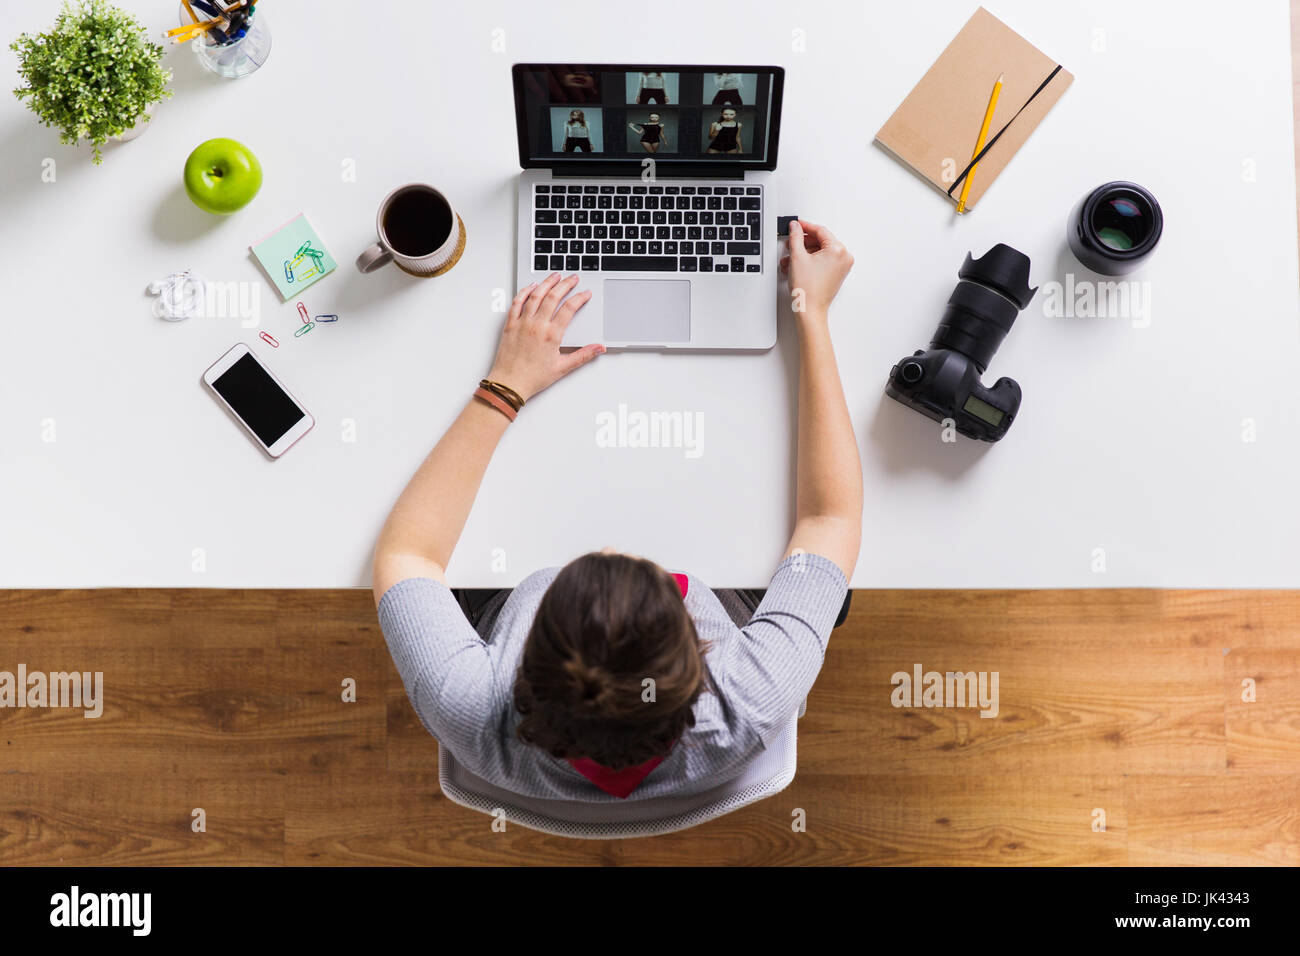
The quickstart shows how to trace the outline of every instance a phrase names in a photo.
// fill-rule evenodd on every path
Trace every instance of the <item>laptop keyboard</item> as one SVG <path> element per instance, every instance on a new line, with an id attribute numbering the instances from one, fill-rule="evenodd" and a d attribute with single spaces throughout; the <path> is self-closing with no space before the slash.
<path id="1" fill-rule="evenodd" d="M 690 183 L 661 184 L 541 183 L 533 185 L 533 272 L 624 271 L 660 273 L 762 272 L 762 187 Z"/>

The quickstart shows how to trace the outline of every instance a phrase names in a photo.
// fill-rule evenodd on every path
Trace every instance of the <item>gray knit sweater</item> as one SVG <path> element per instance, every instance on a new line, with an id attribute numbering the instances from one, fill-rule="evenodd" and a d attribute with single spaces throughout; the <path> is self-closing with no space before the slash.
<path id="1" fill-rule="evenodd" d="M 819 674 L 830 633 L 848 588 L 845 576 L 835 563 L 815 554 L 796 554 L 780 563 L 765 596 L 750 619 L 729 591 L 716 594 L 690 576 L 685 601 L 701 638 L 712 643 L 704 658 L 718 692 L 703 692 L 695 707 L 695 724 L 627 799 L 633 800 L 706 791 L 739 775 L 754 756 L 777 735 L 796 712 Z M 616 801 L 564 761 L 517 739 L 513 687 L 522 650 L 541 598 L 560 569 L 552 568 L 528 576 L 497 609 L 480 619 L 481 634 L 471 626 L 448 588 L 428 578 L 410 578 L 393 585 L 382 597 L 378 609 L 380 624 L 411 703 L 424 726 L 470 771 L 495 785 L 525 796 L 593 802 Z"/>

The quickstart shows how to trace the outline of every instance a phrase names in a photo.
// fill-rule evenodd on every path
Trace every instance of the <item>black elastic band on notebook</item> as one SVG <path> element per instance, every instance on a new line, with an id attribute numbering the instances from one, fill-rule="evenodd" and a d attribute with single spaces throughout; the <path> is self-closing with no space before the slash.
<path id="1" fill-rule="evenodd" d="M 947 192 L 950 197 L 974 167 L 993 146 L 1007 129 L 1031 102 L 1043 91 L 1062 68 L 1059 63 L 1044 80 L 1016 113 L 980 151 L 957 177 Z"/>

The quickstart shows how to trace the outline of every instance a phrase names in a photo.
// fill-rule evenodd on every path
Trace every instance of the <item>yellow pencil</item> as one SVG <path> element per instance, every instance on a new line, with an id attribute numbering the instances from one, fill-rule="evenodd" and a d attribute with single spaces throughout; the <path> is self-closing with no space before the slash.
<path id="1" fill-rule="evenodd" d="M 167 30 L 165 36 L 170 37 L 175 37 L 184 34 L 200 32 L 205 31 L 215 25 L 216 20 L 210 20 L 197 23 L 188 24 Z"/>
<path id="2" fill-rule="evenodd" d="M 1004 74 L 1000 74 L 993 88 L 975 148 L 972 154 L 972 158 L 979 155 L 980 151 L 984 148 L 985 142 L 998 101 L 1004 78 Z M 964 213 L 966 201 L 970 190 L 971 182 L 978 166 L 977 162 L 970 170 L 965 179 L 958 203 L 957 212 Z"/>
<path id="3" fill-rule="evenodd" d="M 191 25 L 189 29 L 168 34 L 167 37 L 173 44 L 184 43 L 202 35 L 208 30 L 215 26 L 218 21 L 214 20 Z"/>

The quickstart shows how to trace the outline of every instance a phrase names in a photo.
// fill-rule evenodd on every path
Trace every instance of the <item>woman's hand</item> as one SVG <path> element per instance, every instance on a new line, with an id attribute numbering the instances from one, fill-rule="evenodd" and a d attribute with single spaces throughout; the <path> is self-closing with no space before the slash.
<path id="1" fill-rule="evenodd" d="M 793 296 L 802 290 L 802 303 L 795 299 L 795 310 L 824 315 L 854 263 L 854 259 L 845 246 L 824 226 L 798 220 L 789 224 L 789 254 L 781 259 L 781 271 L 789 273 L 789 284 Z"/>
<path id="2" fill-rule="evenodd" d="M 592 297 L 589 291 L 581 292 L 560 303 L 578 282 L 578 274 L 562 280 L 559 273 L 553 273 L 540 283 L 535 283 L 522 289 L 513 300 L 501 338 L 495 360 L 488 377 L 516 391 L 526 401 L 565 375 L 606 351 L 603 345 L 591 344 L 570 353 L 561 353 L 559 347 L 565 331 L 578 311 Z"/>

